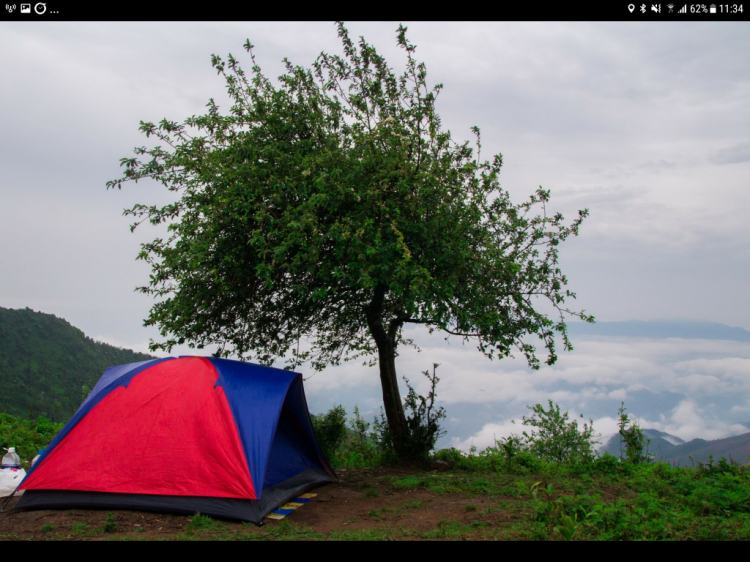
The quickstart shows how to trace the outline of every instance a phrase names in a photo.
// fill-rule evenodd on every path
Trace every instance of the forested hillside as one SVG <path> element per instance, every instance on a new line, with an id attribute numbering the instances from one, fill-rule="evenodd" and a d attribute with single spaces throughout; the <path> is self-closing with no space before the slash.
<path id="1" fill-rule="evenodd" d="M 92 388 L 106 368 L 113 365 L 142 361 L 152 358 L 148 355 L 94 341 L 65 320 L 52 315 L 27 309 L 7 309 L 0 307 L 0 411 L 26 418 L 35 418 L 42 415 L 56 421 L 65 421 L 75 412 L 82 400 L 82 389 L 84 385 Z"/>

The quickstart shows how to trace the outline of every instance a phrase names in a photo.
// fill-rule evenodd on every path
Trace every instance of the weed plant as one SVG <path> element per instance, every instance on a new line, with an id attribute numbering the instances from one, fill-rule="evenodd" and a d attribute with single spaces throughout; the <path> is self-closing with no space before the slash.
<path id="1" fill-rule="evenodd" d="M 651 440 L 645 437 L 641 428 L 635 423 L 631 421 L 623 402 L 618 412 L 619 419 L 618 424 L 621 449 L 621 458 L 627 459 L 628 462 L 637 464 L 644 462 L 650 462 L 656 455 L 648 453 L 648 447 Z"/>
<path id="2" fill-rule="evenodd" d="M 427 396 L 418 395 L 405 376 L 404 380 L 408 390 L 404 403 L 407 430 L 405 447 L 410 460 L 425 464 L 430 461 L 430 456 L 439 438 L 446 434 L 439 423 L 447 416 L 443 407 L 435 407 L 436 393 L 436 387 L 440 380 L 436 375 L 436 369 L 440 365 L 434 362 L 431 376 L 428 370 L 422 372 L 431 385 Z M 392 435 L 384 414 L 381 412 L 380 418 L 376 419 L 374 425 L 374 436 L 384 460 L 394 462 L 399 460 L 394 447 Z"/>
<path id="3" fill-rule="evenodd" d="M 119 529 L 119 524 L 116 522 L 114 512 L 107 512 L 105 521 L 100 530 L 105 533 L 116 533 Z"/>
<path id="4" fill-rule="evenodd" d="M 200 532 L 205 531 L 213 531 L 223 526 L 223 524 L 208 516 L 196 513 L 191 519 L 186 528 L 187 532 L 198 531 Z"/>

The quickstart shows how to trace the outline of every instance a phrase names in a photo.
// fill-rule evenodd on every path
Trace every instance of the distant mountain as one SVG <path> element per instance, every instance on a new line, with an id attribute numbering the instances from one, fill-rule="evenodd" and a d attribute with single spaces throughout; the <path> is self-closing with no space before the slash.
<path id="1" fill-rule="evenodd" d="M 648 447 L 648 452 L 656 455 L 656 461 L 665 454 L 675 448 L 675 446 L 683 445 L 685 442 L 678 437 L 667 433 L 652 429 L 643 429 L 643 435 L 651 440 Z M 614 434 L 599 450 L 600 455 L 607 452 L 619 458 L 621 447 L 619 434 Z"/>
<path id="2" fill-rule="evenodd" d="M 698 462 L 706 463 L 711 455 L 717 461 L 721 458 L 747 464 L 750 460 L 750 433 L 723 439 L 709 441 L 701 439 L 696 439 L 686 442 L 675 436 L 652 429 L 644 429 L 643 434 L 651 439 L 647 451 L 655 455 L 654 460 L 660 462 L 665 462 L 680 466 L 693 466 Z M 620 456 L 620 442 L 619 435 L 615 434 L 599 451 L 601 455 L 607 452 L 615 456 Z"/>
<path id="3" fill-rule="evenodd" d="M 671 338 L 725 340 L 750 342 L 750 331 L 737 327 L 732 327 L 719 323 L 704 321 L 678 320 L 654 320 L 647 321 L 599 322 L 594 323 L 574 322 L 568 324 L 569 334 L 573 336 L 610 336 L 654 338 L 658 339 Z"/>
<path id="4" fill-rule="evenodd" d="M 148 355 L 94 341 L 65 320 L 52 315 L 34 311 L 30 309 L 7 309 L 0 307 L 0 411 L 23 417 L 36 417 L 41 414 L 55 421 L 65 421 L 75 412 L 82 401 L 82 386 L 93 387 L 108 366 L 147 360 L 154 358 Z"/>
<path id="5" fill-rule="evenodd" d="M 711 455 L 716 462 L 723 457 L 728 460 L 738 461 L 742 464 L 748 464 L 750 457 L 750 433 L 718 440 L 708 441 L 697 439 L 675 447 L 665 454 L 664 462 L 681 466 L 691 466 L 696 462 L 707 462 Z"/>

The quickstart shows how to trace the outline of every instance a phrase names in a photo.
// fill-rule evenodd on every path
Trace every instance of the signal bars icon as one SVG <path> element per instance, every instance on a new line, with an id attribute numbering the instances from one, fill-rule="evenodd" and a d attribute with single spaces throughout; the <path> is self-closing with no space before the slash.
<path id="1" fill-rule="evenodd" d="M 687 6 L 686 4 L 677 12 L 680 14 L 686 14 L 687 12 Z"/>

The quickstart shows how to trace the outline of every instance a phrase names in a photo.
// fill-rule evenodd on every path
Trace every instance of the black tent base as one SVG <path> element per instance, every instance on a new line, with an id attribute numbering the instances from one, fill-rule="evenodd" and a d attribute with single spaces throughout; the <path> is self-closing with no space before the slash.
<path id="1" fill-rule="evenodd" d="M 53 490 L 29 490 L 24 493 L 14 508 L 20 510 L 63 509 L 99 509 L 114 510 L 118 509 L 189 515 L 199 513 L 216 518 L 251 522 L 257 524 L 262 524 L 263 517 L 283 504 L 309 490 L 335 480 L 327 472 L 317 469 L 309 469 L 304 472 L 271 487 L 264 489 L 259 500 L 189 496 L 177 496 Z"/>

